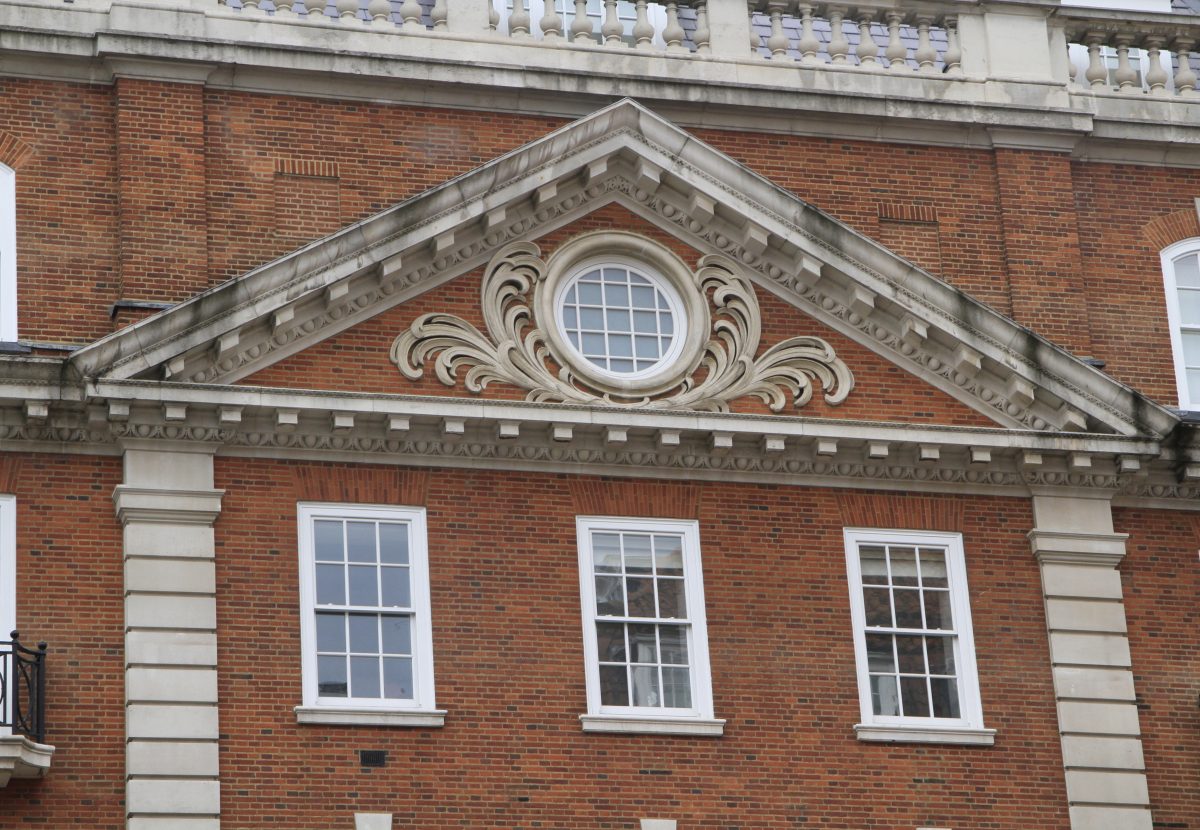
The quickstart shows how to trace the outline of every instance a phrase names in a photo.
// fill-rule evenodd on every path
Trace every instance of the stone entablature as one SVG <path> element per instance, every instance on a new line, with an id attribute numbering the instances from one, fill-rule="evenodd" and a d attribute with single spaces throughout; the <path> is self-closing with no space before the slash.
<path id="1" fill-rule="evenodd" d="M 301 3 L 269 15 L 257 2 L 236 7 L 200 0 L 187 5 L 83 2 L 61 7 L 22 3 L 0 3 L 0 51 L 21 52 L 23 60 L 3 65 L 4 73 L 109 83 L 115 77 L 141 77 L 268 91 L 405 102 L 406 89 L 420 88 L 420 102 L 494 109 L 529 107 L 564 115 L 580 115 L 582 102 L 627 95 L 654 102 L 661 111 L 688 126 L 745 126 L 745 106 L 754 108 L 755 130 L 826 134 L 833 118 L 841 136 L 979 146 L 1020 146 L 1070 152 L 1089 160 L 1200 165 L 1200 100 L 1188 58 L 1200 36 L 1200 22 L 1185 16 L 1062 8 L 1048 0 L 986 5 L 977 2 L 859 3 L 852 19 L 837 5 L 788 2 L 749 4 L 739 0 L 689 4 L 706 27 L 688 35 L 695 52 L 683 47 L 669 21 L 634 49 L 597 21 L 587 43 L 581 31 L 543 40 L 556 14 L 523 28 L 492 20 L 487 0 L 435 5 L 425 17 L 412 0 L 389 22 L 377 0 L 369 21 L 356 18 L 357 5 L 342 3 L 342 18 L 310 14 Z M 830 32 L 844 32 L 824 45 L 810 34 L 815 15 Z M 1150 62 L 1144 71 L 1130 64 L 1130 49 L 1144 49 Z M 823 113 L 807 127 L 798 113 Z M 563 77 L 570 78 L 572 95 L 562 97 Z M 1177 70 L 1165 68 L 1172 58 L 1184 57 Z M 465 88 L 488 89 L 485 99 Z M 929 30 L 941 27 L 936 46 Z M 1119 65 L 1109 72 L 1110 53 Z M 706 108 L 689 105 L 702 97 Z M 396 85 L 399 78 L 421 83 Z"/>
<path id="2" fill-rule="evenodd" d="M 21 406 L 6 389 L 7 407 L 0 406 L 0 437 L 10 448 L 115 454 L 129 441 L 187 445 L 229 456 L 321 459 L 408 465 L 556 471 L 643 477 L 749 481 L 915 491 L 1026 496 L 1036 487 L 1115 493 L 1121 502 L 1200 510 L 1200 483 L 1178 472 L 1180 453 L 1151 438 L 1087 434 L 1058 435 L 1025 431 L 672 411 L 652 411 L 556 404 L 284 390 L 248 387 L 176 384 L 151 381 L 100 381 L 81 388 L 62 388 L 63 396 L 44 407 Z M 49 384 L 38 393 L 49 399 Z"/>

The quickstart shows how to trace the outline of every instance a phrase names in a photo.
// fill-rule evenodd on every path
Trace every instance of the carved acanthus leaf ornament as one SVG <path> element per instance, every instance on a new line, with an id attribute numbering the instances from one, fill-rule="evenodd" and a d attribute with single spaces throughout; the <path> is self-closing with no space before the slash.
<path id="1" fill-rule="evenodd" d="M 689 272 L 690 287 L 711 304 L 711 331 L 697 359 L 671 373 L 669 382 L 648 390 L 606 389 L 578 371 L 572 355 L 560 353 L 534 316 L 533 293 L 544 289 L 548 271 L 536 244 L 515 243 L 502 250 L 488 265 L 482 284 L 482 308 L 487 334 L 457 316 L 435 313 L 422 315 L 392 342 L 391 359 L 408 379 L 418 379 L 431 358 L 439 381 L 454 387 L 461 370 L 466 388 L 478 394 L 491 382 L 502 382 L 528 390 L 528 402 L 592 404 L 726 412 L 731 401 L 748 395 L 762 399 L 773 412 L 780 412 L 791 398 L 798 407 L 810 402 L 815 384 L 819 384 L 827 404 L 839 404 L 855 385 L 851 372 L 826 341 L 817 337 L 793 337 L 775 344 L 756 357 L 761 339 L 760 309 L 752 286 L 731 260 L 720 256 L 704 256 L 695 272 Z"/>

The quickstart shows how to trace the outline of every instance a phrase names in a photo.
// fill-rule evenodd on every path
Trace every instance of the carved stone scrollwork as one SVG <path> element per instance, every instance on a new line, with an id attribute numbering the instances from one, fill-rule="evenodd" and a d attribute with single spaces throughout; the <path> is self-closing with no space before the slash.
<path id="1" fill-rule="evenodd" d="M 814 384 L 819 384 L 829 404 L 841 403 L 855 385 L 851 372 L 826 341 L 816 337 L 795 337 L 777 343 L 758 355 L 761 338 L 760 309 L 751 283 L 732 260 L 722 256 L 705 256 L 694 273 L 682 266 L 671 279 L 692 311 L 684 322 L 697 347 L 641 385 L 614 380 L 606 381 L 564 347 L 562 334 L 542 328 L 553 324 L 555 287 L 563 271 L 552 259 L 552 268 L 540 258 L 540 249 L 531 243 L 514 243 L 501 250 L 487 267 L 482 286 L 482 308 L 487 334 L 457 316 L 436 313 L 421 316 L 392 342 L 391 359 L 408 379 L 421 378 L 425 363 L 432 359 L 437 378 L 448 387 L 456 384 L 460 370 L 467 390 L 479 393 L 491 382 L 504 382 L 527 390 L 528 401 L 718 411 L 728 411 L 732 399 L 755 396 L 779 413 L 790 399 L 799 407 L 811 401 Z M 654 257 L 659 271 L 672 255 L 648 254 L 650 241 L 638 237 L 641 254 Z M 596 248 L 595 235 L 580 248 Z M 550 320 L 539 320 L 534 308 Z M 609 235 L 629 239 L 629 234 Z"/>

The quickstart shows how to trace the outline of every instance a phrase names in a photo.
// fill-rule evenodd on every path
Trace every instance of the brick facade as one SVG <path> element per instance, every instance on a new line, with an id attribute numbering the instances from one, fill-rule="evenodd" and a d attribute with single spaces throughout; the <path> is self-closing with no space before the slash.
<path id="1" fill-rule="evenodd" d="M 1125 509 L 1114 512 L 1116 530 L 1129 533 L 1128 554 L 1122 568 L 1128 619 L 1130 647 L 1139 695 L 1139 710 L 1150 790 L 1157 826 L 1190 827 L 1200 813 L 1200 710 L 1196 707 L 1200 688 L 1200 660 L 1194 634 L 1200 624 L 1200 610 L 1196 602 L 1200 587 L 1196 566 L 1200 537 L 1200 520 L 1166 511 Z"/>
<path id="2" fill-rule="evenodd" d="M 221 826 L 229 830 L 349 828 L 357 811 L 393 812 L 398 827 L 637 828 L 637 818 L 668 811 L 683 830 L 745 828 L 1061 830 L 1071 827 L 1041 574 L 1026 534 L 1036 525 L 1030 496 L 964 494 L 915 475 L 913 492 L 705 480 L 595 477 L 580 464 L 567 473 L 376 465 L 331 452 L 325 460 L 283 460 L 244 447 L 216 454 L 215 569 Z M 485 163 L 567 123 L 559 117 L 309 98 L 126 77 L 94 85 L 3 77 L 0 160 L 17 168 L 20 335 L 38 355 L 61 356 L 149 313 L 113 303 L 176 303 Z M 1067 153 L 905 144 L 703 128 L 694 135 L 821 210 L 1077 355 L 1104 359 L 1109 375 L 1169 404 L 1175 391 L 1158 249 L 1194 232 L 1198 170 L 1074 161 Z M 1 814 L 25 827 L 118 829 L 126 827 L 124 545 L 111 494 L 123 480 L 120 458 L 56 453 L 53 435 L 35 453 L 0 447 L 0 494 L 17 496 L 18 627 L 51 644 L 50 741 L 58 748 L 46 779 L 9 783 Z M 449 712 L 442 729 L 299 724 L 292 708 L 301 703 L 296 506 L 301 501 L 424 506 L 428 511 L 437 700 Z M 722 738 L 587 734 L 574 517 L 581 514 L 696 519 L 700 526 L 716 717 L 728 719 Z M 963 533 L 985 723 L 998 731 L 994 747 L 872 743 L 855 739 L 859 710 L 841 530 L 854 526 Z M 1116 532 L 1131 534 L 1121 573 L 1154 826 L 1188 828 L 1200 811 L 1195 596 L 1200 525 L 1179 510 L 1116 509 Z M 419 313 L 451 312 L 481 327 L 478 268 L 240 380 L 242 386 L 470 398 L 431 376 L 408 382 L 387 359 L 391 342 Z M 815 398 L 798 416 L 990 430 L 997 423 L 759 287 L 764 346 L 798 334 L 823 336 L 855 373 L 856 390 L 837 408 Z M 699 254 L 623 207 L 609 205 L 537 239 L 544 256 L 581 231 L 615 228 L 648 235 L 693 265 Z M 1112 464 L 1118 453 L 1074 454 L 1070 475 Z M 85 414 L 95 426 L 122 421 L 99 394 Z M 357 752 L 387 749 L 386 768 L 361 768 Z M 234 407 L 203 413 L 231 430 L 243 413 Z M 990 448 L 973 471 L 972 492 L 986 490 Z M 525 392 L 495 384 L 484 397 L 516 402 Z M 758 400 L 738 399 L 734 414 L 767 415 Z"/>
<path id="3" fill-rule="evenodd" d="M 915 826 L 1067 828 L 1067 821 L 1036 565 L 1023 535 L 1033 520 L 1024 500 L 853 494 L 832 490 L 710 484 L 648 484 L 625 480 L 435 469 L 413 473 L 383 468 L 230 459 L 217 461 L 217 485 L 228 492 L 216 530 L 223 716 L 223 820 L 229 827 L 319 827 L 359 809 L 394 812 L 402 827 L 637 827 L 636 818 L 666 808 L 688 828 L 817 826 L 867 828 Z M 295 502 L 313 498 L 424 505 L 428 513 L 437 699 L 448 712 L 445 728 L 434 730 L 298 725 L 291 708 L 300 702 Z M 648 517 L 699 517 L 716 715 L 729 720 L 721 739 L 583 734 L 577 717 L 585 711 L 574 518 L 582 511 Z M 893 747 L 856 742 L 851 728 L 859 716 L 842 541 L 844 521 L 885 518 L 909 528 L 960 530 L 966 545 L 985 718 L 999 733 L 996 747 Z M 386 769 L 360 769 L 359 749 L 388 749 Z"/>
<path id="4" fill-rule="evenodd" d="M 17 498 L 17 625 L 27 642 L 48 642 L 47 741 L 55 746 L 54 774 L 41 781 L 13 780 L 3 792 L 4 826 L 113 830 L 124 827 L 124 702 L 122 685 L 124 624 L 120 528 L 113 513 L 112 490 L 121 480 L 120 458 L 107 457 L 6 453 L 0 455 L 0 490 Z"/>

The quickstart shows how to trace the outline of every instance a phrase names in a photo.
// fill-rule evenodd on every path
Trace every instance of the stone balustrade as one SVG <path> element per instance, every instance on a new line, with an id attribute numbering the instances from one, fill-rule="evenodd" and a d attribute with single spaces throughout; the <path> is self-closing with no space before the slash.
<path id="1" fill-rule="evenodd" d="M 843 4 L 772 0 L 759 0 L 751 4 L 751 49 L 753 54 L 773 60 L 794 60 L 806 65 L 856 66 L 864 69 L 961 75 L 962 52 L 958 36 L 955 3 L 943 3 L 940 11 L 935 7 L 922 5 L 920 12 L 907 7 L 913 4 L 890 2 L 860 2 L 851 7 Z"/>
<path id="2" fill-rule="evenodd" d="M 1061 20 L 1069 45 L 1070 77 L 1073 86 L 1095 92 L 1139 95 L 1196 97 L 1197 67 L 1200 63 L 1194 50 L 1200 42 L 1200 29 L 1195 18 L 1181 18 L 1177 15 L 1146 15 L 1144 19 L 1115 21 L 1108 17 L 1071 10 L 1073 14 L 1063 15 Z"/>
<path id="3" fill-rule="evenodd" d="M 680 0 L 676 3 L 629 0 L 219 0 L 246 17 L 418 35 L 441 34 L 531 46 L 657 54 L 691 60 L 741 61 L 829 70 L 924 76 L 948 81 L 1027 81 L 1057 85 L 1073 94 L 1169 97 L 1196 97 L 1200 17 L 1171 14 L 1143 14 L 1058 7 L 1044 0 L 987 5 L 974 0 L 858 0 L 852 4 L 803 0 Z M 1057 43 L 1068 47 L 1065 59 L 1051 53 Z"/>

